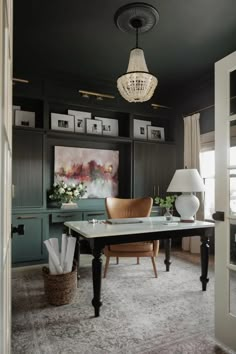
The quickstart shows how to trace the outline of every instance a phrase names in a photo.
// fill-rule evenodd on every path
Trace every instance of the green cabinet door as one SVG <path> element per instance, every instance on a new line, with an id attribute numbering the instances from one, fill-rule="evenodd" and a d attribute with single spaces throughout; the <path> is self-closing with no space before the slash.
<path id="1" fill-rule="evenodd" d="M 64 224 L 67 221 L 78 221 L 82 220 L 83 215 L 82 211 L 70 210 L 58 210 L 56 211 L 51 213 L 50 217 L 49 232 L 49 237 L 47 238 L 58 238 L 59 244 L 59 248 L 61 244 L 61 237 L 63 232 L 64 234 L 67 230 Z"/>
<path id="2" fill-rule="evenodd" d="M 24 225 L 24 235 L 14 234 L 12 240 L 12 263 L 14 264 L 26 262 L 38 261 L 42 260 L 45 256 L 45 249 L 43 241 L 48 238 L 48 218 L 47 214 L 22 214 L 20 215 L 13 215 L 12 220 L 12 226 L 16 227 L 21 224 Z"/>
<path id="3" fill-rule="evenodd" d="M 12 203 L 13 208 L 26 207 L 43 207 L 43 136 L 42 132 L 27 131 L 15 130 L 13 137 L 13 151 L 12 174 L 12 182 L 14 186 L 14 193 Z"/>
<path id="4" fill-rule="evenodd" d="M 134 197 L 144 197 L 148 196 L 153 197 L 158 195 L 165 196 L 167 188 L 174 173 L 176 168 L 176 150 L 174 144 L 160 143 L 134 142 Z"/>

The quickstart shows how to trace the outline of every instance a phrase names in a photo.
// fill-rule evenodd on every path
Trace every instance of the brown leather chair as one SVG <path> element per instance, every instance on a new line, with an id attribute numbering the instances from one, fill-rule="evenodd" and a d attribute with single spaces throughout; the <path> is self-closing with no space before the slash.
<path id="1" fill-rule="evenodd" d="M 110 257 L 116 257 L 118 265 L 119 261 L 119 257 L 137 257 L 137 264 L 139 264 L 139 257 L 151 257 L 154 273 L 157 279 L 157 271 L 155 261 L 155 257 L 157 256 L 159 248 L 159 241 L 149 241 L 145 242 L 139 242 L 122 244 L 112 245 L 105 246 L 104 253 L 106 257 L 106 261 L 104 271 L 104 279 L 106 276 L 108 267 L 110 259 Z M 105 204 L 108 218 L 124 218 L 145 217 L 149 217 L 152 208 L 153 199 L 149 197 L 134 199 L 123 199 L 117 198 L 109 197 L 105 199 Z"/>

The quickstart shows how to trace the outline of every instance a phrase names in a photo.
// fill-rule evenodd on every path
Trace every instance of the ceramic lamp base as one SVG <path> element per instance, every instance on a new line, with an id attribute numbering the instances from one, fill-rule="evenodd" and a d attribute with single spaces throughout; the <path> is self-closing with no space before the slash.
<path id="1" fill-rule="evenodd" d="M 183 193 L 182 195 L 178 196 L 178 197 L 175 202 L 175 205 L 176 209 L 180 215 L 181 221 L 182 222 L 194 222 L 195 218 L 194 220 L 195 214 L 196 214 L 200 204 L 198 198 L 194 195 L 191 193 Z"/>
<path id="2" fill-rule="evenodd" d="M 73 202 L 69 203 L 62 203 L 61 208 L 62 209 L 74 209 L 78 208 L 78 207 L 77 203 L 71 203 Z"/>

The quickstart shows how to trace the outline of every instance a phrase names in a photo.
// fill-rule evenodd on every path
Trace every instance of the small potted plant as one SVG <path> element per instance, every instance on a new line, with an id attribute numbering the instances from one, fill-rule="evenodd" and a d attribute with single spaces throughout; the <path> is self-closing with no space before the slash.
<path id="1" fill-rule="evenodd" d="M 173 205 L 177 197 L 177 195 L 170 195 L 163 198 L 159 197 L 155 197 L 154 202 L 155 200 L 155 204 L 160 205 L 158 206 L 162 207 L 166 209 L 166 211 L 164 215 L 168 221 L 172 219 Z"/>
<path id="2" fill-rule="evenodd" d="M 49 199 L 58 202 L 56 203 L 60 203 L 62 208 L 67 208 L 77 207 L 77 204 L 75 203 L 74 202 L 84 196 L 87 190 L 87 187 L 83 184 L 85 183 L 81 182 L 77 184 L 71 183 L 73 184 L 67 184 L 63 181 L 58 181 L 53 184 L 53 186 L 49 194 Z"/>

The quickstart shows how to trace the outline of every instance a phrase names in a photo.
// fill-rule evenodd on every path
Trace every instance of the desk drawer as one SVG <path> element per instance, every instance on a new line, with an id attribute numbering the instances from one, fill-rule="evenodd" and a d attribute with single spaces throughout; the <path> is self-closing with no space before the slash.
<path id="1" fill-rule="evenodd" d="M 51 222 L 54 223 L 63 223 L 67 221 L 78 221 L 82 220 L 82 212 L 64 212 L 60 213 L 53 213 L 51 217 Z"/>
<path id="2" fill-rule="evenodd" d="M 92 211 L 88 212 L 84 212 L 84 215 L 83 220 L 90 220 L 94 219 L 99 220 L 106 220 L 107 216 L 106 217 L 106 212 L 104 211 Z"/>

